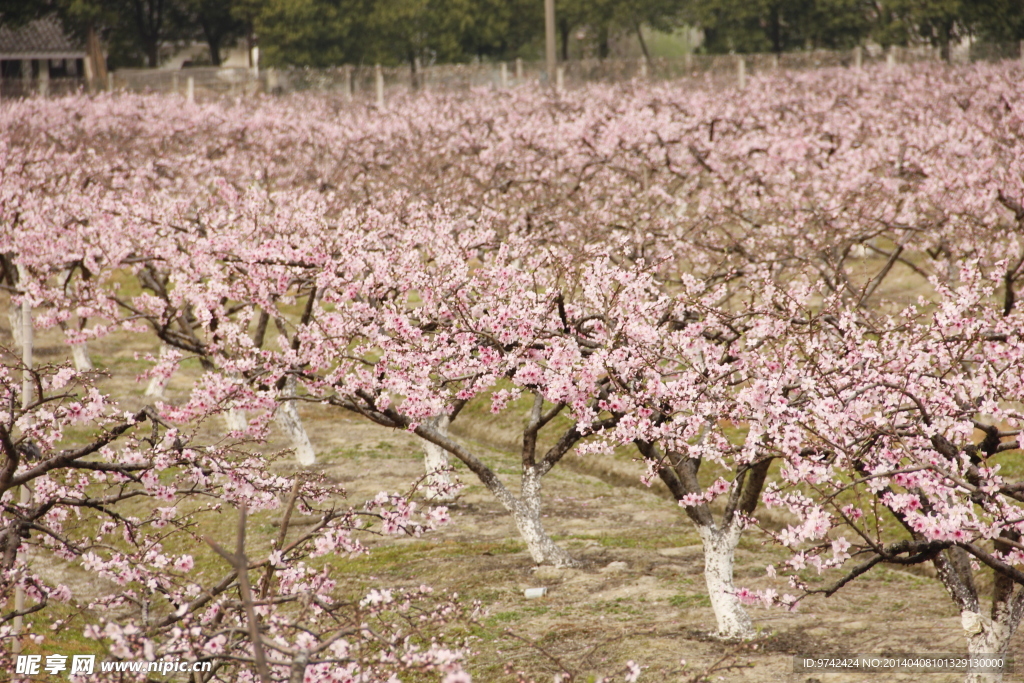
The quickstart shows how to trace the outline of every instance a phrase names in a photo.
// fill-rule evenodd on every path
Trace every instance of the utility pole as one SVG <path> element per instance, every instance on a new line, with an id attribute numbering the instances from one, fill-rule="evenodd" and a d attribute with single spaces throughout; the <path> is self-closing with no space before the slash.
<path id="1" fill-rule="evenodd" d="M 544 0 L 545 4 L 545 30 L 546 64 L 547 75 L 549 84 L 554 84 L 556 76 L 556 68 L 557 64 L 556 49 L 555 6 L 554 0 Z"/>

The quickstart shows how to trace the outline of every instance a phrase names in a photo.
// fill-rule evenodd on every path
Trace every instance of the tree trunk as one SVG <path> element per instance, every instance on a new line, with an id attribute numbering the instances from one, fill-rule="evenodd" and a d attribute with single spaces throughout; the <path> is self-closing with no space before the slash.
<path id="1" fill-rule="evenodd" d="M 651 57 L 643 35 L 641 24 L 636 18 L 635 14 L 630 14 L 633 21 L 635 31 L 644 56 L 645 61 L 649 64 L 651 63 Z"/>
<path id="2" fill-rule="evenodd" d="M 153 376 L 146 389 L 145 393 L 145 397 L 164 398 L 164 392 L 169 381 L 169 377 Z M 170 347 L 166 344 L 161 344 L 159 355 L 162 358 L 166 357 L 170 351 Z"/>
<path id="3" fill-rule="evenodd" d="M 34 368 L 34 325 L 32 315 L 32 306 L 27 294 L 24 292 L 28 279 L 26 271 L 18 265 L 19 284 L 23 290 L 23 298 L 20 307 L 21 318 L 20 323 L 20 342 L 23 367 L 22 406 L 23 410 L 33 403 L 38 397 L 34 397 L 35 384 L 30 371 Z"/>
<path id="4" fill-rule="evenodd" d="M 939 43 L 940 41 L 940 55 L 942 60 L 947 64 L 951 63 L 952 25 L 948 22 L 943 24 L 940 30 Z"/>
<path id="5" fill-rule="evenodd" d="M 102 49 L 98 34 L 94 26 L 91 22 L 87 27 L 86 38 L 86 44 L 87 58 L 91 64 L 93 80 L 102 84 L 106 82 L 107 76 L 106 62 L 103 56 Z"/>
<path id="6" fill-rule="evenodd" d="M 150 68 L 159 68 L 159 43 L 155 40 L 151 40 L 147 39 L 145 47 L 145 51 L 147 59 L 147 66 Z"/>
<path id="7" fill-rule="evenodd" d="M 733 640 L 748 639 L 754 637 L 755 632 L 750 618 L 736 596 L 733 581 L 733 572 L 736 548 L 741 534 L 741 527 L 734 522 L 720 530 L 716 525 L 699 525 L 698 530 L 702 540 L 705 565 L 704 574 L 709 596 L 718 626 L 718 638 Z"/>
<path id="8" fill-rule="evenodd" d="M 12 305 L 9 306 L 8 313 L 9 322 L 13 341 L 13 347 L 19 350 L 22 346 L 22 311 L 20 306 Z"/>
<path id="9" fill-rule="evenodd" d="M 295 396 L 296 382 L 294 376 L 289 376 L 285 384 L 283 395 L 286 399 L 279 406 L 276 415 L 278 423 L 284 431 L 288 434 L 295 452 L 296 458 L 300 465 L 307 466 L 314 464 L 316 460 L 315 452 L 312 446 L 307 433 L 303 426 L 294 401 L 287 398 Z"/>
<path id="10" fill-rule="evenodd" d="M 235 408 L 229 408 L 223 413 L 226 429 L 230 431 L 240 431 L 245 430 L 248 426 L 248 421 L 245 411 Z"/>
<path id="11" fill-rule="evenodd" d="M 456 497 L 452 482 L 449 473 L 449 462 L 446 451 L 441 447 L 428 441 L 424 441 L 424 461 L 426 473 L 427 491 L 427 499 L 439 503 L 449 503 L 454 501 Z M 449 418 L 445 413 L 429 420 L 428 424 L 440 434 L 448 437 Z"/>
<path id="12" fill-rule="evenodd" d="M 610 53 L 610 40 L 608 24 L 602 24 L 598 32 L 598 57 L 603 60 L 608 58 Z"/>
<path id="13" fill-rule="evenodd" d="M 561 61 L 568 61 L 569 50 L 568 45 L 570 37 L 571 27 L 566 21 L 559 21 L 559 31 L 561 39 Z"/>
<path id="14" fill-rule="evenodd" d="M 961 620 L 968 643 L 968 653 L 971 658 L 979 658 L 983 660 L 994 655 L 1005 655 L 1013 632 L 1010 615 L 1007 611 L 1000 611 L 995 620 L 975 611 L 965 610 L 961 612 Z M 1000 683 L 1003 679 L 1003 671 L 996 672 L 970 672 L 965 677 L 965 683 Z"/>
<path id="15" fill-rule="evenodd" d="M 218 67 L 221 66 L 222 61 L 221 57 L 220 42 L 220 36 L 215 37 L 208 33 L 207 38 L 208 47 L 210 52 L 211 60 L 211 64 Z"/>
<path id="16" fill-rule="evenodd" d="M 557 567 L 572 567 L 579 566 L 579 562 L 572 558 L 565 550 L 554 543 L 544 530 L 541 520 L 541 478 L 534 468 L 524 468 L 522 479 L 522 491 L 519 499 L 505 504 L 513 516 L 518 529 L 533 560 L 538 564 L 551 564 Z"/>
<path id="17" fill-rule="evenodd" d="M 539 470 L 537 466 L 524 463 L 522 472 L 521 495 L 517 498 L 501 481 L 497 475 L 460 444 L 441 434 L 427 421 L 414 427 L 414 432 L 426 440 L 440 444 L 450 453 L 460 459 L 480 480 L 502 505 L 511 514 L 533 560 L 539 564 L 552 564 L 556 566 L 579 566 L 577 562 L 563 549 L 557 546 L 544 530 L 541 520 L 541 479 L 543 470 Z M 378 423 L 387 426 L 410 426 L 411 421 L 394 413 L 389 416 L 382 416 Z"/>
<path id="18" fill-rule="evenodd" d="M 72 355 L 76 370 L 82 372 L 95 369 L 89 355 L 86 343 L 83 342 L 71 345 Z"/>

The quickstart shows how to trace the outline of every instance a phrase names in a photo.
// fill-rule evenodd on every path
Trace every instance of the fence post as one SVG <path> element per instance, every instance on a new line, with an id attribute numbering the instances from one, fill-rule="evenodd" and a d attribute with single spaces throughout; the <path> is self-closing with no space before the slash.
<path id="1" fill-rule="evenodd" d="M 741 56 L 737 56 L 737 80 L 738 88 L 741 90 L 745 89 L 746 85 L 746 68 L 745 59 Z"/>
<path id="2" fill-rule="evenodd" d="M 858 70 L 862 69 L 863 60 L 862 51 L 862 47 L 858 45 L 859 46 L 854 47 L 854 68 Z"/>
<path id="3" fill-rule="evenodd" d="M 897 59 L 896 58 L 896 47 L 897 46 L 893 45 L 888 48 L 886 60 L 887 71 L 892 71 L 895 67 Z"/>
<path id="4" fill-rule="evenodd" d="M 556 89 L 559 93 L 563 91 L 564 87 L 564 67 L 558 66 L 556 69 Z"/>
<path id="5" fill-rule="evenodd" d="M 49 92 L 49 59 L 41 59 L 39 62 L 39 67 L 38 92 L 41 97 L 46 98 Z"/>
<path id="6" fill-rule="evenodd" d="M 107 90 L 112 93 L 114 90 L 114 72 L 108 72 L 107 77 Z"/>
<path id="7" fill-rule="evenodd" d="M 1019 58 L 1023 65 L 1024 63 L 1024 40 L 1020 40 L 1022 41 L 1019 41 Z"/>
<path id="8" fill-rule="evenodd" d="M 376 95 L 377 107 L 383 109 L 384 107 L 384 80 L 382 67 L 379 63 L 375 67 Z"/>
<path id="9" fill-rule="evenodd" d="M 776 53 L 772 55 L 772 68 L 774 71 L 778 71 L 780 67 L 780 56 Z"/>
<path id="10" fill-rule="evenodd" d="M 344 89 L 345 93 L 345 98 L 347 102 L 351 102 L 353 99 L 353 67 L 350 65 L 344 65 L 345 75 L 345 85 Z"/>
<path id="11" fill-rule="evenodd" d="M 523 62 L 521 58 L 516 58 L 515 67 L 515 73 L 516 83 L 519 84 L 522 82 L 523 76 Z"/>
<path id="12" fill-rule="evenodd" d="M 195 99 L 194 86 L 194 77 L 188 76 L 186 83 L 186 98 L 188 103 L 194 103 Z"/>
<path id="13" fill-rule="evenodd" d="M 644 80 L 648 79 L 648 63 L 646 58 L 640 58 L 640 78 Z"/>
<path id="14" fill-rule="evenodd" d="M 413 59 L 413 65 L 411 83 L 411 87 L 415 90 L 420 88 L 422 83 L 422 71 L 420 59 L 417 55 Z"/>
<path id="15" fill-rule="evenodd" d="M 506 62 L 500 62 L 500 85 L 502 89 L 508 88 L 508 70 Z"/>

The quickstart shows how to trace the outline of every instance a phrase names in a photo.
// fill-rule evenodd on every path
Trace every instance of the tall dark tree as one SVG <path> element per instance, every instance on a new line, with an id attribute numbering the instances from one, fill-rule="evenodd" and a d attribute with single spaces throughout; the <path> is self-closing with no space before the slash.
<path id="1" fill-rule="evenodd" d="M 212 65 L 219 66 L 222 61 L 222 49 L 236 39 L 246 35 L 247 26 L 244 20 L 236 15 L 235 7 L 238 3 L 234 0 L 181 0 L 175 18 L 175 22 L 183 34 L 190 35 L 199 32 L 209 49 Z"/>

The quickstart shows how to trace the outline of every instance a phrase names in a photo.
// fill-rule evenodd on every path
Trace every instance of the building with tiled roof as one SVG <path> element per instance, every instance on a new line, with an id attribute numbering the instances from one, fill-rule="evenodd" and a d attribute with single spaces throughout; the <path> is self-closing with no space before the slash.
<path id="1" fill-rule="evenodd" d="M 45 17 L 16 28 L 0 25 L 0 78 L 5 80 L 36 81 L 48 81 L 52 78 L 81 78 L 84 74 L 84 63 L 86 52 L 82 45 L 67 35 L 56 17 Z"/>

